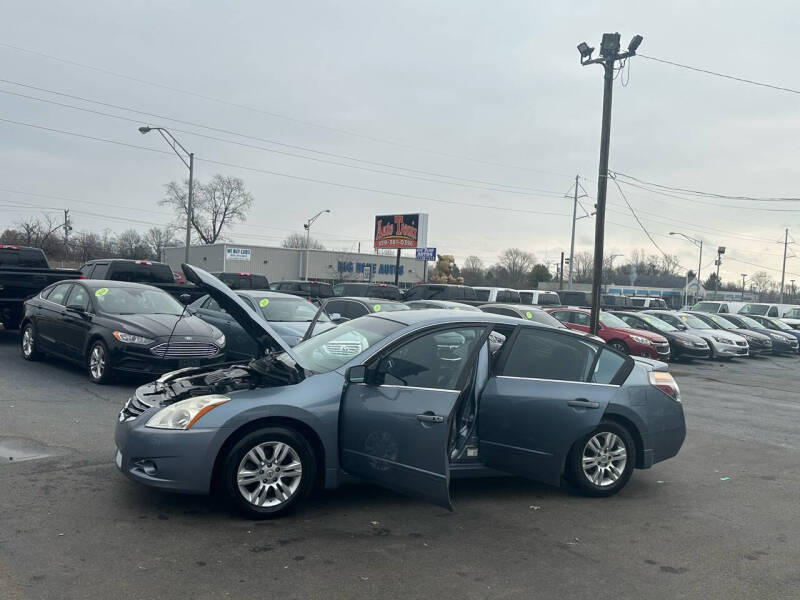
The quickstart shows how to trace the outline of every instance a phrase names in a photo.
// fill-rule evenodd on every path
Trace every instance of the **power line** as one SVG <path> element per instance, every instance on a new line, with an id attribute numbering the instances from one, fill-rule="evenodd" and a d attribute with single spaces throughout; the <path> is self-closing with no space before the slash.
<path id="1" fill-rule="evenodd" d="M 326 156 L 334 157 L 370 165 L 385 167 L 407 172 L 481 184 L 494 187 L 477 187 L 484 190 L 531 195 L 524 192 L 536 192 L 560 197 L 560 192 L 455 176 L 447 174 L 403 167 L 387 163 L 367 160 L 352 156 L 323 151 L 242 133 L 218 127 L 166 116 L 106 102 L 4 79 L 0 79 L 0 83 L 4 83 L 110 108 L 121 110 L 165 121 L 169 121 L 243 138 Z M 265 151 L 296 158 L 414 179 L 465 187 L 476 187 L 445 181 L 441 181 L 372 169 L 278 150 L 211 136 L 192 131 L 170 128 L 174 131 L 203 138 Z M 140 120 L 81 107 L 6 90 L 0 90 L 1 93 L 97 115 L 139 124 Z M 497 186 L 513 189 L 497 189 Z"/>
<path id="2" fill-rule="evenodd" d="M 0 42 L 0 46 L 20 52 L 90 70 L 129 81 L 158 88 L 220 104 L 229 106 L 308 126 L 322 129 L 354 137 L 410 150 L 425 152 L 430 154 L 493 166 L 516 170 L 526 171 L 565 177 L 572 176 L 567 174 L 500 163 L 418 147 L 397 141 L 364 134 L 340 128 L 301 119 L 287 115 L 258 108 L 155 82 L 150 81 L 61 57 Z"/>
<path id="3" fill-rule="evenodd" d="M 569 213 L 561 213 L 472 203 L 444 200 L 427 196 L 408 194 L 335 182 L 235 164 L 216 160 L 194 157 L 197 161 L 266 174 L 302 181 L 379 194 L 438 203 L 526 214 L 530 214 L 568 217 Z M 0 117 L 1 122 L 67 135 L 89 140 L 108 143 L 162 154 L 171 155 L 170 152 L 156 149 L 78 133 L 69 131 L 46 127 L 24 122 L 7 119 Z"/>
<path id="4" fill-rule="evenodd" d="M 721 73 L 697 67 L 687 65 L 667 60 L 644 55 L 637 52 L 637 56 L 649 60 L 681 68 L 714 76 L 752 85 L 795 94 L 800 94 L 800 90 L 790 88 L 756 81 L 736 76 Z"/>
<path id="5" fill-rule="evenodd" d="M 665 185 L 647 181 L 619 172 L 609 172 L 612 176 L 617 177 L 617 176 L 633 180 L 640 184 L 658 188 L 687 194 L 720 199 L 735 200 L 758 202 L 800 202 L 800 198 L 796 197 L 759 197 L 723 194 L 712 192 L 701 191 L 692 189 Z"/>

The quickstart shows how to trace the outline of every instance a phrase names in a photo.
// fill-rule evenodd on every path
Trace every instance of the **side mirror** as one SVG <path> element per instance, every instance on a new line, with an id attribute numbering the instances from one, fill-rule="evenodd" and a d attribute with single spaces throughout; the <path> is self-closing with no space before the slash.
<path id="1" fill-rule="evenodd" d="M 367 369 L 365 365 L 358 365 L 351 367 L 346 371 L 345 376 L 347 383 L 355 384 L 366 383 L 367 375 Z"/>
<path id="2" fill-rule="evenodd" d="M 342 316 L 338 313 L 333 313 L 329 315 L 329 319 L 334 322 L 338 322 L 342 321 Z"/>
<path id="3" fill-rule="evenodd" d="M 191 295 L 186 293 L 182 293 L 178 298 L 181 303 L 185 305 L 187 305 L 191 303 L 192 299 Z"/>

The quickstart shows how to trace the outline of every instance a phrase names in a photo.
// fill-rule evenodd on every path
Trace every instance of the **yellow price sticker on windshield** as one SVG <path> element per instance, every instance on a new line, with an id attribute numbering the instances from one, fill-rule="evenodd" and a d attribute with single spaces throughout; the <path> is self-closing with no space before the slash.
<path id="1" fill-rule="evenodd" d="M 527 311 L 525 314 L 526 318 L 528 319 L 532 319 L 533 315 L 531 311 Z"/>
<path id="2" fill-rule="evenodd" d="M 375 312 L 379 312 L 381 309 L 381 305 L 379 304 L 375 304 L 373 307 L 373 311 Z"/>
<path id="3" fill-rule="evenodd" d="M 109 290 L 105 287 L 103 287 L 95 291 L 95 296 L 99 298 L 100 298 L 107 294 Z"/>
<path id="4" fill-rule="evenodd" d="M 267 298 L 262 298 L 259 302 L 259 306 L 263 308 L 264 307 L 266 307 L 269 303 L 269 299 Z"/>

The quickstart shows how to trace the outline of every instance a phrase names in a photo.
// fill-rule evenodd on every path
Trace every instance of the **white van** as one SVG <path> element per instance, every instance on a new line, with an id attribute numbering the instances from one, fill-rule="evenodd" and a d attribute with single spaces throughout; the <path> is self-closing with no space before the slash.
<path id="1" fill-rule="evenodd" d="M 740 308 L 738 312 L 745 315 L 749 314 L 762 316 L 775 317 L 780 317 L 789 310 L 790 306 L 788 305 L 784 305 L 764 303 L 746 303 Z"/>
<path id="2" fill-rule="evenodd" d="M 537 290 L 518 290 L 521 301 L 522 304 L 533 305 L 547 305 L 554 306 L 561 305 L 561 301 L 559 296 L 555 291 Z"/>
<path id="3" fill-rule="evenodd" d="M 635 296 L 631 298 L 632 307 L 651 309 L 668 310 L 669 307 L 663 298 L 655 297 L 637 297 Z"/>
<path id="4" fill-rule="evenodd" d="M 692 311 L 711 313 L 737 313 L 746 304 L 742 302 L 705 301 L 698 301 L 691 308 Z"/>
<path id="5" fill-rule="evenodd" d="M 488 303 L 504 303 L 517 304 L 521 303 L 520 296 L 517 290 L 507 288 L 493 287 L 474 287 L 475 293 L 476 291 L 477 300 Z"/>

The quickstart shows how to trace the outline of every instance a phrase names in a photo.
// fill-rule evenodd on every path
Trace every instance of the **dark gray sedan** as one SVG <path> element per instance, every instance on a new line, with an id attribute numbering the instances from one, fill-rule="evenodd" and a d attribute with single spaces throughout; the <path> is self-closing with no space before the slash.
<path id="1" fill-rule="evenodd" d="M 316 484 L 333 489 L 349 475 L 451 508 L 450 479 L 507 472 L 558 486 L 563 476 L 587 496 L 609 496 L 623 489 L 635 468 L 647 468 L 678 453 L 686 433 L 679 389 L 663 362 L 627 357 L 606 346 L 562 330 L 514 318 L 468 311 L 428 310 L 381 312 L 354 319 L 290 348 L 228 288 L 197 267 L 182 266 L 188 280 L 203 288 L 252 335 L 260 350 L 260 359 L 220 369 L 189 369 L 169 374 L 136 390 L 119 415 L 115 436 L 117 466 L 128 478 L 148 486 L 190 493 L 208 493 L 213 486 L 221 490 L 238 510 L 253 518 L 276 516 L 295 506 Z M 491 346 L 489 336 L 501 336 L 503 344 Z"/>

